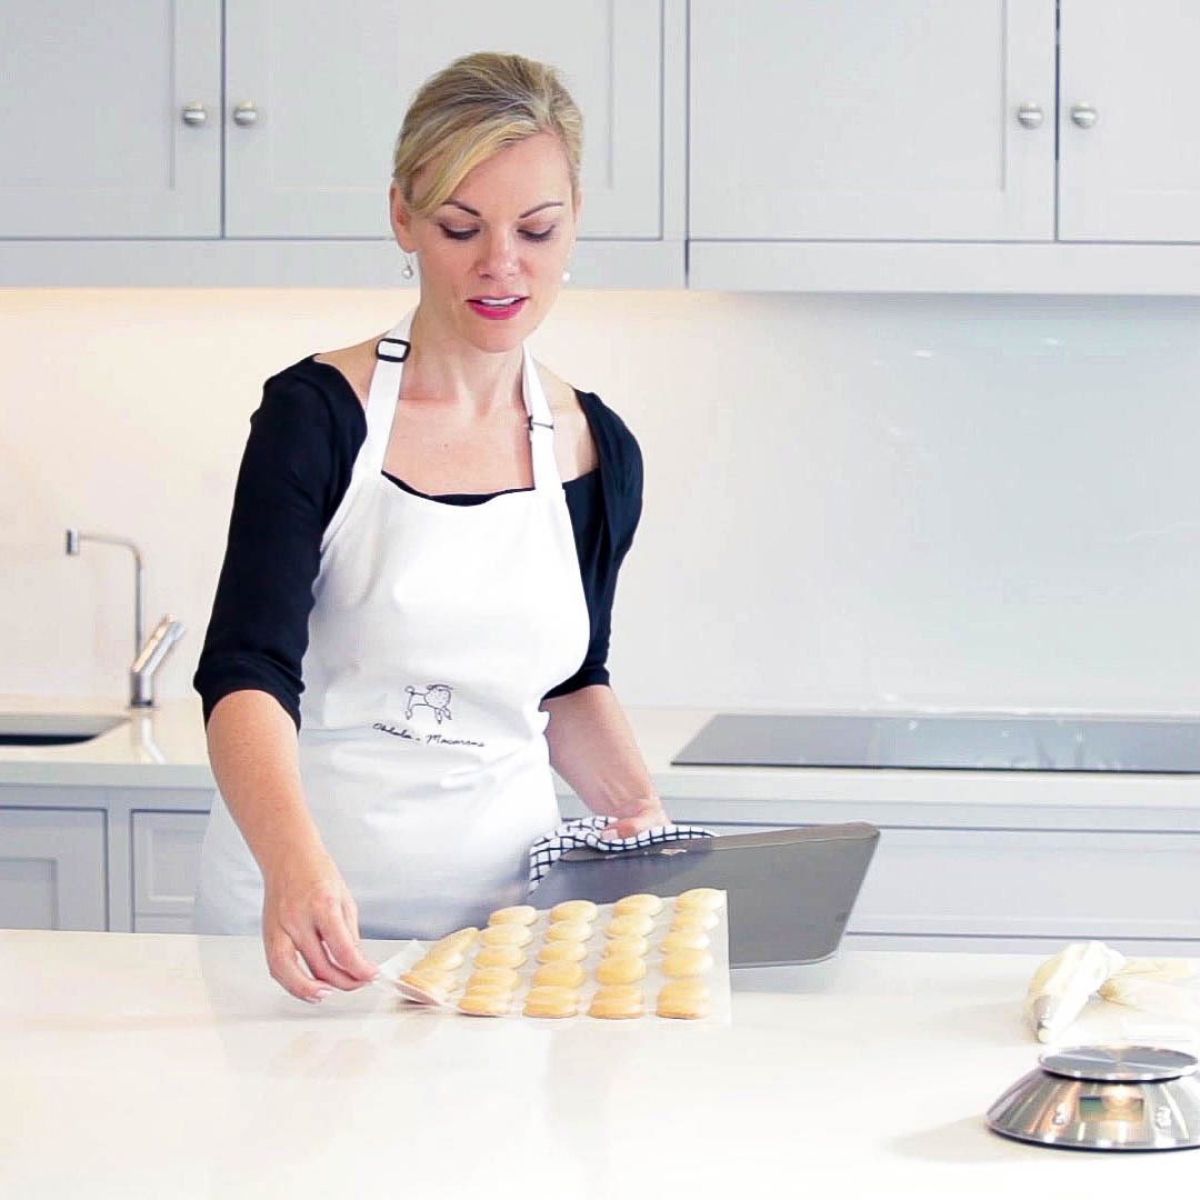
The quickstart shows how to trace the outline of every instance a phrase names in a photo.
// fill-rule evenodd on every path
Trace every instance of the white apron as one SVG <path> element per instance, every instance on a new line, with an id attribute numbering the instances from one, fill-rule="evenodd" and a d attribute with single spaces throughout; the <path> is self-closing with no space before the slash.
<path id="1" fill-rule="evenodd" d="M 382 474 L 409 344 L 411 312 L 380 345 L 367 405 L 367 432 L 346 493 L 324 534 L 303 672 L 299 763 L 308 807 L 359 908 L 361 936 L 432 938 L 483 919 L 492 908 L 521 901 L 526 894 L 529 846 L 559 821 L 544 731 L 550 718 L 538 708 L 544 693 L 576 671 L 586 655 L 590 626 L 570 517 L 555 460 L 550 410 L 527 347 L 523 350 L 522 391 L 530 426 L 534 487 L 462 507 L 405 492 Z M 260 871 L 221 797 L 216 794 L 202 850 L 195 920 L 197 932 L 254 933 L 260 931 L 263 888 Z"/>

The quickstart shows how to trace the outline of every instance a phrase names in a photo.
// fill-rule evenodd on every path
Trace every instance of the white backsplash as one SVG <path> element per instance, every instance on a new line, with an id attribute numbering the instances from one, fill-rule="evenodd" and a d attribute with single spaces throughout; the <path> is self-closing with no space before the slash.
<path id="1" fill-rule="evenodd" d="M 568 292 L 533 344 L 537 356 L 578 386 L 598 392 L 636 431 L 646 459 L 645 514 L 617 594 L 610 670 L 625 703 L 752 708 L 1009 708 L 1200 713 L 1200 493 L 1196 461 L 1200 443 L 1200 301 L 1153 298 L 889 297 Z M 164 698 L 188 693 L 219 569 L 237 464 L 263 379 L 300 356 L 378 334 L 413 303 L 414 293 L 368 291 L 0 290 L 0 344 L 6 369 L 0 457 L 0 693 L 124 696 L 132 644 L 132 560 L 122 550 L 88 545 L 79 559 L 62 552 L 67 525 L 133 537 L 148 558 L 147 628 L 170 609 L 189 629 L 159 678 Z"/>

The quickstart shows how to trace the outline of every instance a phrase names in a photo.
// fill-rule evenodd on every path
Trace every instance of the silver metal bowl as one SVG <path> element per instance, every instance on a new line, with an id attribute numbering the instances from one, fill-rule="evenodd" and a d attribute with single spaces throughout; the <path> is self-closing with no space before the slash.
<path id="1" fill-rule="evenodd" d="M 987 1111 L 987 1124 L 997 1133 L 1023 1141 L 1064 1148 L 1111 1150 L 1168 1150 L 1200 1147 L 1200 1081 L 1195 1077 L 1200 1060 L 1184 1051 L 1144 1045 L 1082 1046 L 1046 1052 L 1039 1057 L 1039 1066 L 1012 1085 Z"/>

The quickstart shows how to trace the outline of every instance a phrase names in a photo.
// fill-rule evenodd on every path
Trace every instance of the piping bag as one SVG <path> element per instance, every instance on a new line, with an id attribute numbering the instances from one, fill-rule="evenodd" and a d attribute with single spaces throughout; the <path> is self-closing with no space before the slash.
<path id="1" fill-rule="evenodd" d="M 1026 998 L 1026 1009 L 1039 1042 L 1050 1042 L 1075 1021 L 1092 996 L 1108 979 L 1125 965 L 1125 956 L 1098 941 L 1072 943 L 1039 967 L 1030 983 Z"/>
<path id="2" fill-rule="evenodd" d="M 1051 1042 L 1074 1022 L 1095 992 L 1105 999 L 1141 1009 L 1192 1020 L 1200 1019 L 1200 993 L 1177 985 L 1196 976 L 1196 967 L 1189 962 L 1169 959 L 1129 959 L 1100 941 L 1072 943 L 1041 965 L 1035 973 L 1028 988 L 1025 1007 L 1039 1042 Z"/>

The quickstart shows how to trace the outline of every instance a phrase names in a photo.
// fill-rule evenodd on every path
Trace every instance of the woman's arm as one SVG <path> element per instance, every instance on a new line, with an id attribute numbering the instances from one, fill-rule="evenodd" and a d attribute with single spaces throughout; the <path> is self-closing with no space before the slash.
<path id="1" fill-rule="evenodd" d="M 652 827 L 669 823 L 627 718 L 612 689 L 606 685 L 594 685 L 542 701 L 542 709 L 550 714 L 547 736 L 551 764 L 593 813 L 616 818 L 602 833 L 625 838 Z"/>
<path id="2" fill-rule="evenodd" d="M 296 729 L 287 711 L 267 692 L 245 689 L 226 694 L 214 707 L 207 726 L 209 758 L 221 795 L 260 867 L 264 880 L 263 940 L 271 975 L 292 994 L 309 1001 L 318 1001 L 331 985 L 344 990 L 359 988 L 378 972 L 358 948 L 357 908 L 336 866 L 326 851 L 304 799 L 299 769 Z M 312 979 L 299 968 L 298 953 L 312 974 Z"/>

